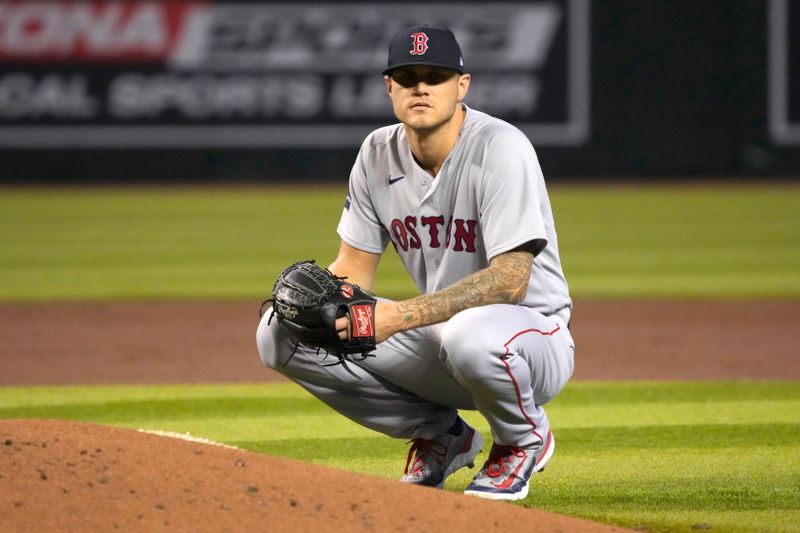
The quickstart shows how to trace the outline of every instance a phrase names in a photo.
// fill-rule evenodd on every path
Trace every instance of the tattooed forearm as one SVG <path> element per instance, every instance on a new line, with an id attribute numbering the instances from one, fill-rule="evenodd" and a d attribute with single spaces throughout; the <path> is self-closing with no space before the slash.
<path id="1" fill-rule="evenodd" d="M 445 321 L 459 312 L 469 308 L 498 303 L 517 303 L 525 296 L 532 266 L 533 258 L 532 253 L 521 251 L 514 251 L 499 255 L 492 260 L 490 266 L 459 281 L 446 289 L 398 303 L 398 309 L 402 315 L 403 325 L 402 329 L 406 330 Z"/>

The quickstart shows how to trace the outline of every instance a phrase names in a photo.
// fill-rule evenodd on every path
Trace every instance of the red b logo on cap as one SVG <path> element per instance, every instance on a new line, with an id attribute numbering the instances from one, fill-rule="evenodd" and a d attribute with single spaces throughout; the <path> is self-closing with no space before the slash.
<path id="1" fill-rule="evenodd" d="M 411 34 L 413 46 L 409 53 L 412 55 L 421 55 L 425 54 L 428 48 L 428 36 L 423 32 L 417 32 Z"/>

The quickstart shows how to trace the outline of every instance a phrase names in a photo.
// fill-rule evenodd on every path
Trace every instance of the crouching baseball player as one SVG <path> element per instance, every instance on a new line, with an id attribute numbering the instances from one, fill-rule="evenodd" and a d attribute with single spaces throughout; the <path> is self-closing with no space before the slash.
<path id="1" fill-rule="evenodd" d="M 569 328 L 572 304 L 560 262 L 554 220 L 544 180 L 534 149 L 524 134 L 510 124 L 464 105 L 471 78 L 465 71 L 460 48 L 451 30 L 427 25 L 401 30 L 390 42 L 384 82 L 399 124 L 377 129 L 365 139 L 349 177 L 349 190 L 337 231 L 341 239 L 339 254 L 326 270 L 306 260 L 283 271 L 273 289 L 272 308 L 265 311 L 256 335 L 262 362 L 296 382 L 336 411 L 364 426 L 393 437 L 412 440 L 402 481 L 441 488 L 449 474 L 472 464 L 483 446 L 482 436 L 460 418 L 458 409 L 477 410 L 487 419 L 493 443 L 485 462 L 464 493 L 500 501 L 526 498 L 532 473 L 542 470 L 555 451 L 555 443 L 544 405 L 559 393 L 573 374 L 574 344 Z M 373 298 L 370 293 L 379 261 L 390 241 L 422 295 L 400 302 Z"/>

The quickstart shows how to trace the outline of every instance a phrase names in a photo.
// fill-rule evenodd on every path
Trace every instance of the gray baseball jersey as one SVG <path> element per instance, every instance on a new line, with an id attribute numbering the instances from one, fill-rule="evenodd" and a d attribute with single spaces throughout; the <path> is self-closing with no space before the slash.
<path id="1" fill-rule="evenodd" d="M 414 161 L 402 123 L 381 128 L 366 137 L 350 175 L 349 192 L 337 230 L 340 237 L 350 245 L 368 252 L 383 253 L 390 240 L 419 290 L 425 294 L 442 289 L 487 266 L 493 257 L 530 241 L 535 243 L 537 251 L 526 296 L 521 303 L 547 316 L 555 314 L 566 323 L 569 319 L 571 301 L 560 261 L 553 216 L 541 169 L 532 145 L 521 131 L 506 122 L 465 106 L 467 112 L 459 138 L 435 179 Z"/>
<path id="2" fill-rule="evenodd" d="M 258 348 L 264 364 L 291 378 L 334 409 L 365 426 L 398 438 L 436 438 L 452 425 L 459 409 L 478 409 L 487 420 L 496 444 L 526 446 L 547 440 L 549 421 L 543 406 L 563 389 L 573 372 L 575 345 L 568 328 L 571 302 L 560 263 L 553 217 L 543 178 L 533 147 L 520 131 L 509 124 L 469 108 L 459 138 L 435 180 L 414 161 L 402 124 L 373 131 L 363 144 L 351 174 L 348 197 L 337 229 L 342 240 L 359 249 L 382 254 L 391 241 L 421 293 L 439 290 L 487 266 L 493 257 L 528 242 L 534 242 L 538 252 L 523 305 L 495 304 L 466 309 L 442 323 L 400 332 L 378 345 L 373 356 L 357 360 L 346 366 L 326 366 L 325 356 L 316 349 L 300 345 L 266 312 L 257 331 Z"/>

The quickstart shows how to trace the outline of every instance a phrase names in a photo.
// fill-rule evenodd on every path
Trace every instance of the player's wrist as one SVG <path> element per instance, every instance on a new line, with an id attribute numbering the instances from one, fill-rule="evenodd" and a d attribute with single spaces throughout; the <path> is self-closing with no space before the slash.
<path id="1" fill-rule="evenodd" d="M 402 316 L 398 309 L 398 305 L 393 302 L 382 302 L 378 301 L 376 305 L 375 315 L 376 325 L 376 330 L 379 337 L 384 340 L 394 334 L 404 330 Z"/>

